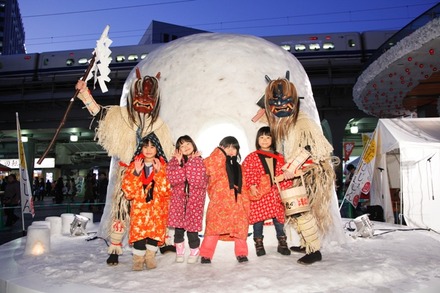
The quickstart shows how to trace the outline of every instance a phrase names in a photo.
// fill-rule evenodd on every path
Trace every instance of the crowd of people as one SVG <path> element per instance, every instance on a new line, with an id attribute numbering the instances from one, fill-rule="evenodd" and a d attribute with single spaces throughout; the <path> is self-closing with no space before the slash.
<path id="1" fill-rule="evenodd" d="M 48 198 L 52 198 L 52 202 L 56 204 L 61 204 L 67 202 L 75 202 L 75 198 L 79 195 L 79 184 L 73 177 L 66 179 L 60 177 L 52 183 L 49 179 L 45 181 L 44 178 L 35 177 L 31 187 L 32 189 L 32 199 L 34 202 L 41 202 Z M 1 197 L 1 203 L 4 208 L 4 213 L 6 217 L 6 226 L 12 226 L 20 218 L 15 214 L 15 210 L 19 205 L 21 201 L 20 184 L 15 173 L 11 173 L 3 178 L 0 185 Z M 100 171 L 98 181 L 94 172 L 89 172 L 86 177 L 84 183 L 84 196 L 83 203 L 105 203 L 108 181 L 106 172 Z"/>
<path id="2" fill-rule="evenodd" d="M 32 189 L 33 201 L 44 201 L 44 197 L 51 197 L 54 203 L 59 204 L 67 201 L 74 202 L 76 197 L 80 194 L 79 189 L 84 188 L 84 203 L 101 203 L 105 202 L 105 198 L 108 182 L 107 177 L 105 172 L 99 172 L 99 180 L 96 179 L 96 175 L 92 172 L 88 172 L 84 180 L 84 187 L 81 187 L 82 182 L 72 177 L 65 179 L 63 177 L 59 177 L 56 181 L 52 182 L 50 180 L 44 181 L 44 178 L 40 178 L 36 177 L 33 182 Z"/>

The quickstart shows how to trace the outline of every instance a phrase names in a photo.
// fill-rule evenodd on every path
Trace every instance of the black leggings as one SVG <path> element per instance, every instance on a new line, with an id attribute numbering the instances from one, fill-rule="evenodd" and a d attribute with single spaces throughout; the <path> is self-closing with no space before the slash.
<path id="1" fill-rule="evenodd" d="M 150 238 L 146 238 L 137 241 L 133 243 L 133 248 L 137 250 L 146 250 L 146 245 L 148 244 L 157 247 L 158 245 L 158 241 Z"/>
<path id="2" fill-rule="evenodd" d="M 198 232 L 188 232 L 187 230 L 187 234 L 189 246 L 191 249 L 198 248 L 200 245 L 200 239 L 198 235 Z M 176 243 L 180 243 L 184 242 L 184 236 L 185 230 L 182 228 L 175 228 L 174 241 Z"/>

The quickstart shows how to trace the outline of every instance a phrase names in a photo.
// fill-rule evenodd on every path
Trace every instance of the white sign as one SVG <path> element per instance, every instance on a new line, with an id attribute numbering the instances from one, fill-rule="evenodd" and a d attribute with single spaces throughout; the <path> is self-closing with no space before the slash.
<path id="1" fill-rule="evenodd" d="M 39 158 L 36 158 L 34 162 L 34 169 L 42 168 L 40 169 L 47 168 L 54 168 L 55 166 L 55 158 L 45 158 L 41 164 L 37 164 Z M 19 169 L 19 160 L 18 158 L 16 159 L 0 159 L 0 163 L 12 169 Z"/>

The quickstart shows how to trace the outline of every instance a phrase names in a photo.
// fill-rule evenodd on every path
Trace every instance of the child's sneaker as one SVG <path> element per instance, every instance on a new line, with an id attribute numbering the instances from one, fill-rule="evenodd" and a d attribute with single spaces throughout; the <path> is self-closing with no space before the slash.
<path id="1" fill-rule="evenodd" d="M 201 257 L 201 263 L 204 264 L 210 264 L 211 263 L 211 259 L 207 257 Z"/>
<path id="2" fill-rule="evenodd" d="M 236 257 L 239 263 L 248 262 L 248 260 L 247 256 L 238 256 Z"/>
<path id="3" fill-rule="evenodd" d="M 183 263 L 184 261 L 184 257 L 185 249 L 184 242 L 180 242 L 182 243 L 176 243 L 176 262 L 179 263 Z"/>
<path id="4" fill-rule="evenodd" d="M 199 248 L 193 248 L 195 249 L 190 249 L 190 254 L 187 261 L 188 264 L 192 264 L 197 262 L 199 257 L 200 252 Z"/>

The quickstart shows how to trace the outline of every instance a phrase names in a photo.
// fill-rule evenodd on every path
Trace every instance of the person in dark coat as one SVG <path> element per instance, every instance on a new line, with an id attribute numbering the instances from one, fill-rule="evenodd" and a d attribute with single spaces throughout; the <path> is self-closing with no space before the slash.
<path id="1" fill-rule="evenodd" d="M 60 177 L 56 182 L 54 190 L 55 194 L 55 202 L 56 204 L 60 204 L 63 202 L 64 198 L 63 190 L 64 188 L 64 182 L 62 177 Z"/>
<path id="2" fill-rule="evenodd" d="M 6 226 L 11 226 L 20 218 L 14 214 L 15 207 L 18 206 L 20 202 L 20 184 L 17 180 L 15 174 L 10 174 L 7 178 L 7 182 L 4 193 L 3 198 L 3 204 L 5 208 L 5 214 L 7 217 Z"/>

